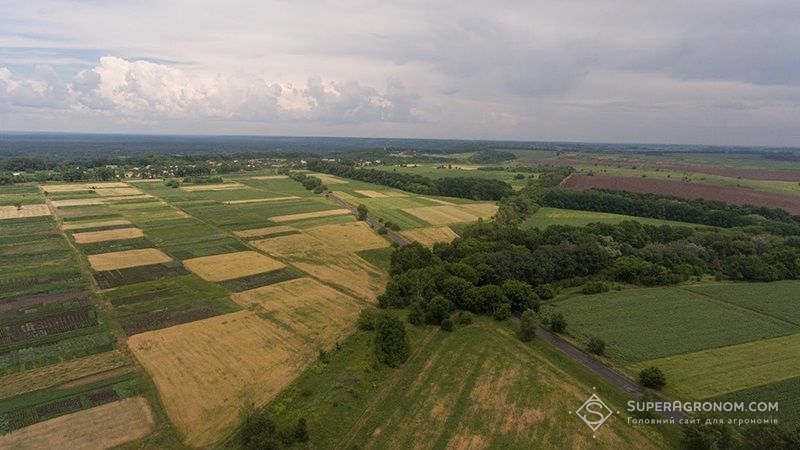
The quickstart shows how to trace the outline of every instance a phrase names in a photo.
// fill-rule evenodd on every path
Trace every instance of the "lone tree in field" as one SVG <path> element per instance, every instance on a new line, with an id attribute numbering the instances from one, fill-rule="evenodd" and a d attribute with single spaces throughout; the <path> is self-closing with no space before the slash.
<path id="1" fill-rule="evenodd" d="M 22 206 L 22 202 L 18 201 L 15 201 L 13 204 L 19 212 L 20 209 L 21 211 Z"/>
<path id="2" fill-rule="evenodd" d="M 666 378 L 663 372 L 659 368 L 655 367 L 649 367 L 642 370 L 639 374 L 639 379 L 641 384 L 646 387 L 655 389 L 659 389 L 666 385 Z"/>
<path id="3" fill-rule="evenodd" d="M 567 325 L 566 319 L 564 317 L 559 311 L 551 316 L 550 321 L 550 328 L 553 332 L 558 333 L 563 333 L 566 331 Z"/>
<path id="4" fill-rule="evenodd" d="M 367 206 L 363 204 L 359 204 L 357 208 L 358 219 L 361 220 L 366 220 L 366 219 L 368 215 L 368 210 Z"/>
<path id="5" fill-rule="evenodd" d="M 605 342 L 601 339 L 597 337 L 593 337 L 589 339 L 587 345 L 587 349 L 592 353 L 598 355 L 603 355 L 605 350 Z"/>
<path id="6" fill-rule="evenodd" d="M 410 353 L 409 345 L 407 340 L 405 327 L 402 321 L 393 316 L 387 316 L 378 324 L 375 342 L 375 352 L 378 359 L 390 367 L 396 367 L 405 362 Z"/>
<path id="7" fill-rule="evenodd" d="M 520 340 L 526 342 L 530 341 L 535 337 L 536 329 L 538 324 L 538 320 L 536 315 L 534 311 L 529 309 L 522 313 L 521 317 L 519 335 Z"/>

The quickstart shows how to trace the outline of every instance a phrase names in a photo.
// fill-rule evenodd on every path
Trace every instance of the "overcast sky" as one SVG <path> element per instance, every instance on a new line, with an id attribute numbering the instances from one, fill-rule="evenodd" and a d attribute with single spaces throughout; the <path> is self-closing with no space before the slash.
<path id="1" fill-rule="evenodd" d="M 694 0 L 412 1 L 116 0 L 0 0 L 0 130 L 157 133 L 423 137 L 628 142 L 697 143 L 800 146 L 800 3 L 796 0 Z"/>

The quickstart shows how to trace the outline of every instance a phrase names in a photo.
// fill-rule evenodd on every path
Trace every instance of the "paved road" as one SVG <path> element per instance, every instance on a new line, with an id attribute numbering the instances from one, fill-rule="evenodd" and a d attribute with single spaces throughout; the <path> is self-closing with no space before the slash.
<path id="1" fill-rule="evenodd" d="M 640 399 L 643 395 L 645 391 L 644 387 L 615 370 L 607 366 L 590 355 L 562 339 L 553 333 L 543 328 L 539 327 L 537 330 L 537 337 L 559 349 L 586 367 L 599 375 L 604 379 L 619 389 L 636 399 Z M 683 412 L 666 411 L 659 414 L 665 417 L 677 420 L 686 416 Z M 663 400 L 654 395 L 653 401 L 658 402 L 663 402 Z"/>
<path id="2" fill-rule="evenodd" d="M 357 208 L 344 200 L 331 193 L 327 193 L 327 197 L 344 208 L 349 209 L 354 216 L 358 217 Z M 410 244 L 410 242 L 397 233 L 387 229 L 387 237 L 400 246 L 405 246 Z M 383 225 L 374 219 L 368 217 L 365 221 L 373 228 L 377 230 L 383 227 Z"/>

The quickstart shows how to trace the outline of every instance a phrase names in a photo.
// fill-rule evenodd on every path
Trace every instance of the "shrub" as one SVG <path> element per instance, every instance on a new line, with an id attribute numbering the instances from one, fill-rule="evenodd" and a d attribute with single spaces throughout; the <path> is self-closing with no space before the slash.
<path id="1" fill-rule="evenodd" d="M 502 321 L 509 319 L 511 314 L 511 307 L 509 303 L 503 303 L 496 305 L 493 312 L 493 316 L 495 320 Z"/>
<path id="2" fill-rule="evenodd" d="M 410 305 L 409 312 L 407 318 L 408 322 L 414 325 L 420 325 L 424 323 L 424 313 L 419 303 L 415 302 Z"/>
<path id="3" fill-rule="evenodd" d="M 379 229 L 378 227 L 377 233 L 380 235 L 386 235 L 388 232 L 389 231 L 385 228 L 387 227 L 380 227 Z"/>
<path id="4" fill-rule="evenodd" d="M 642 385 L 646 387 L 655 389 L 659 389 L 666 385 L 666 378 L 663 372 L 659 368 L 655 367 L 648 367 L 639 372 L 639 380 Z"/>
<path id="5" fill-rule="evenodd" d="M 457 320 L 459 324 L 464 325 L 468 325 L 472 323 L 473 323 L 473 316 L 470 312 L 466 311 L 460 311 L 457 316 Z"/>
<path id="6" fill-rule="evenodd" d="M 357 208 L 358 219 L 360 220 L 364 220 L 367 218 L 368 214 L 368 208 L 367 206 L 363 204 L 359 204 Z"/>
<path id="7" fill-rule="evenodd" d="M 535 337 L 536 329 L 538 325 L 538 318 L 535 312 L 529 309 L 522 313 L 520 324 L 519 335 L 520 340 L 526 342 L 531 341 Z"/>
<path id="8" fill-rule="evenodd" d="M 377 328 L 377 332 L 375 340 L 375 352 L 378 360 L 384 363 L 390 367 L 397 367 L 406 361 L 410 353 L 409 345 L 407 340 L 405 327 L 403 323 L 393 316 L 387 315 L 385 319 L 380 321 Z"/>
<path id="9" fill-rule="evenodd" d="M 593 337 L 589 339 L 587 345 L 587 349 L 592 353 L 598 355 L 603 355 L 605 350 L 605 342 L 601 339 L 597 337 Z"/>
<path id="10" fill-rule="evenodd" d="M 362 330 L 374 330 L 377 328 L 379 321 L 383 319 L 386 315 L 386 312 L 373 307 L 364 308 L 360 313 L 357 323 L 358 328 Z"/>
<path id="11" fill-rule="evenodd" d="M 610 289 L 609 284 L 604 281 L 598 280 L 593 280 L 587 282 L 582 288 L 581 292 L 586 295 L 597 294 L 609 291 Z"/>
<path id="12" fill-rule="evenodd" d="M 543 300 L 548 300 L 554 298 L 557 292 L 553 286 L 549 284 L 543 284 L 536 287 L 535 291 L 539 298 Z"/>
<path id="13" fill-rule="evenodd" d="M 565 317 L 559 312 L 552 314 L 550 321 L 550 328 L 553 332 L 558 333 L 562 333 L 566 332 L 567 327 L 567 323 Z"/>
<path id="14" fill-rule="evenodd" d="M 454 329 L 454 323 L 452 319 L 448 318 L 447 318 L 443 320 L 442 321 L 440 325 L 440 326 L 442 330 L 450 332 Z"/>

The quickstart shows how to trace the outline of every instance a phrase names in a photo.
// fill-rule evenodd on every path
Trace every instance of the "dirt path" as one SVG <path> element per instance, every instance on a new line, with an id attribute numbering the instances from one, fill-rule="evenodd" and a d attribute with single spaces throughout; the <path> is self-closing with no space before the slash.
<path id="1" fill-rule="evenodd" d="M 353 447 L 352 442 L 356 437 L 367 421 L 372 416 L 372 412 L 382 403 L 403 375 L 405 370 L 427 347 L 433 337 L 440 330 L 436 327 L 428 327 L 431 328 L 419 343 L 414 351 L 403 365 L 403 367 L 395 370 L 395 372 L 389 379 L 382 383 L 382 387 L 379 391 L 375 393 L 367 406 L 362 412 L 350 428 L 344 435 L 342 440 L 334 447 L 338 449 L 348 449 Z"/>

